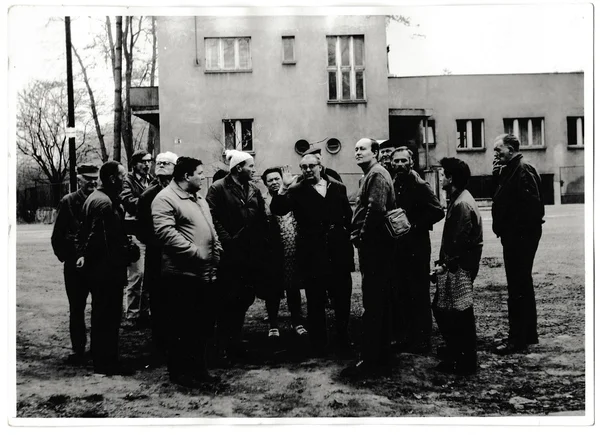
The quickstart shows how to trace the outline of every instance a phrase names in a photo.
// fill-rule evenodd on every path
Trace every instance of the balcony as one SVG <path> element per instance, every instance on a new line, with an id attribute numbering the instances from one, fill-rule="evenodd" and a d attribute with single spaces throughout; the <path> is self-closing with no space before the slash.
<path id="1" fill-rule="evenodd" d="M 132 87 L 130 90 L 130 97 L 132 112 L 134 115 L 158 127 L 159 125 L 159 97 L 158 86 L 152 87 Z"/>

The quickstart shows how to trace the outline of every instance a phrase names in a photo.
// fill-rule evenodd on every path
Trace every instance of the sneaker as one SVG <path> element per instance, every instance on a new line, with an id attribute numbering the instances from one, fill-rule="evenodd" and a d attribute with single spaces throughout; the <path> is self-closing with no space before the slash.
<path id="1" fill-rule="evenodd" d="M 307 330 L 305 329 L 303 325 L 297 325 L 294 329 L 295 333 L 299 336 L 304 336 L 308 334 Z"/>
<path id="2" fill-rule="evenodd" d="M 279 330 L 277 328 L 273 328 L 269 330 L 268 335 L 269 338 L 279 338 L 280 336 Z"/>

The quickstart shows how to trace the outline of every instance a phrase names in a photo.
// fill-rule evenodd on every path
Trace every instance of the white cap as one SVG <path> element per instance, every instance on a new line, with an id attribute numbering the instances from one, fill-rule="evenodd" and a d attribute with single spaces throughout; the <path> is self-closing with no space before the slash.
<path id="1" fill-rule="evenodd" d="M 226 158 L 229 162 L 230 171 L 236 166 L 241 163 L 248 160 L 253 159 L 252 155 L 242 151 L 234 150 L 226 150 Z"/>
<path id="2" fill-rule="evenodd" d="M 158 154 L 156 158 L 156 161 L 166 161 L 171 163 L 175 165 L 177 161 L 178 157 L 177 155 L 169 151 L 166 151 L 166 152 Z"/>

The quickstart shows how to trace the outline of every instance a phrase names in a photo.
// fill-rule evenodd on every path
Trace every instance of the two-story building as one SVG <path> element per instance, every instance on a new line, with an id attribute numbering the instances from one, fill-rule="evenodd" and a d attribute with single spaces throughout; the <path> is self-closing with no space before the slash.
<path id="1" fill-rule="evenodd" d="M 324 163 L 340 173 L 351 196 L 356 192 L 361 172 L 354 160 L 354 144 L 362 137 L 392 140 L 395 144 L 413 146 L 419 169 L 427 170 L 428 179 L 435 181 L 435 168 L 443 156 L 457 156 L 469 163 L 474 177 L 469 187 L 476 198 L 489 198 L 491 193 L 490 177 L 494 138 L 505 132 L 517 133 L 523 145 L 523 152 L 542 174 L 546 203 L 582 202 L 584 151 L 583 73 L 494 75 L 454 75 L 419 77 L 388 77 L 385 16 L 279 16 L 161 17 L 157 19 L 158 54 L 160 87 L 132 90 L 133 112 L 160 128 L 160 149 L 203 159 L 209 178 L 219 168 L 226 167 L 222 157 L 227 148 L 241 149 L 254 155 L 258 173 L 269 167 L 288 164 L 296 169 L 302 152 L 315 143 L 322 146 Z"/>

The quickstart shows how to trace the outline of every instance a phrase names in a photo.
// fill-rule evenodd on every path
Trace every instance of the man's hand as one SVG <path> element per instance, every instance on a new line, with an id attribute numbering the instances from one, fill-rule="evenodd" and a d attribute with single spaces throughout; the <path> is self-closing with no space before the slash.
<path id="1" fill-rule="evenodd" d="M 84 265 L 84 261 L 85 263 L 84 257 L 79 257 L 76 262 L 76 267 L 78 268 L 82 268 Z"/>
<path id="2" fill-rule="evenodd" d="M 287 189 L 293 185 L 297 184 L 298 175 L 292 175 L 291 173 L 290 166 L 286 165 L 282 167 L 282 173 L 283 189 Z"/>
<path id="3" fill-rule="evenodd" d="M 442 265 L 438 265 L 434 267 L 432 271 L 436 274 L 441 274 L 445 272 L 445 267 Z"/>

